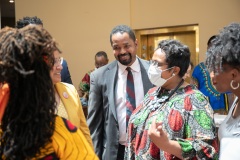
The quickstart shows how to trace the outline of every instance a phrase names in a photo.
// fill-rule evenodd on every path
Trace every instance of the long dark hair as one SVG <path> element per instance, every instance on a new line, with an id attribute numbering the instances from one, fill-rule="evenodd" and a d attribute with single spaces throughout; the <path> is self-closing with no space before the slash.
<path id="1" fill-rule="evenodd" d="M 50 34 L 46 30 L 41 27 L 35 26 L 29 26 L 21 29 L 5 28 L 1 30 L 0 35 L 0 83 L 8 83 L 10 90 L 10 97 L 1 124 L 2 133 L 1 138 L 0 157 L 5 157 L 5 159 L 30 159 L 40 152 L 41 147 L 44 147 L 47 143 L 51 143 L 51 138 L 53 134 L 55 126 L 55 108 L 56 108 L 53 84 L 50 75 L 50 71 L 54 65 L 53 51 L 58 50 L 54 41 Z"/>

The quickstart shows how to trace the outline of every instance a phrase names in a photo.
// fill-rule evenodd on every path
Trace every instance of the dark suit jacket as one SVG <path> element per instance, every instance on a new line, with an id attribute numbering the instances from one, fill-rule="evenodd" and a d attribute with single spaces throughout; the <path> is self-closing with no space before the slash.
<path id="1" fill-rule="evenodd" d="M 88 117 L 87 122 L 88 123 L 95 150 L 96 154 L 98 155 L 100 159 L 105 160 L 116 160 L 118 151 L 119 141 L 119 129 L 115 101 L 115 94 L 118 72 L 118 68 L 117 61 L 116 61 L 102 67 L 91 73 L 91 79 L 89 99 L 88 113 Z M 146 94 L 149 89 L 153 86 L 148 78 L 147 71 L 149 67 L 149 61 L 143 60 L 138 58 L 141 70 L 143 85 L 144 83 L 144 94 Z"/>
<path id="2" fill-rule="evenodd" d="M 68 65 L 66 61 L 66 60 L 63 59 L 63 60 L 62 64 L 63 68 L 61 72 L 61 82 L 63 82 L 67 83 L 72 84 L 71 76 L 69 70 L 68 69 Z"/>

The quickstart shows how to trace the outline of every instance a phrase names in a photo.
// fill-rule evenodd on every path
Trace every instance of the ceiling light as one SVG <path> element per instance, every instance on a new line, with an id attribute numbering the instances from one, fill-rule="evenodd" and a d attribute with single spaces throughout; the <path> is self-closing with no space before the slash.
<path id="1" fill-rule="evenodd" d="M 14 0 L 9 0 L 10 3 L 14 3 Z"/>

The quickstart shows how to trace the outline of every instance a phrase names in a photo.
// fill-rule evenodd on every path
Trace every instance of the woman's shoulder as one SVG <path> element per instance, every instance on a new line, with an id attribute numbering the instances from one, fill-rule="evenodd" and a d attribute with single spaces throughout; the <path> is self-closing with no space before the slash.
<path id="1" fill-rule="evenodd" d="M 183 88 L 183 94 L 184 92 L 182 99 L 183 97 L 184 105 L 184 106 L 188 106 L 187 105 L 194 107 L 192 109 L 194 108 L 194 110 L 200 110 L 205 109 L 212 113 L 213 112 L 208 99 L 201 91 L 197 89 L 195 85 L 188 85 Z"/>
<path id="2" fill-rule="evenodd" d="M 75 85 L 64 82 L 59 82 L 55 84 L 63 87 L 73 88 L 74 86 Z"/>
<path id="3" fill-rule="evenodd" d="M 181 90 L 184 94 L 189 95 L 193 95 L 193 96 L 197 94 L 202 94 L 203 95 L 201 91 L 198 89 L 197 90 L 197 86 L 193 84 L 187 84 L 187 85 L 181 88 Z"/>
<path id="4" fill-rule="evenodd" d="M 198 90 L 196 86 L 192 84 L 189 84 L 183 87 L 178 90 L 176 95 L 177 97 L 181 96 L 181 99 L 186 99 L 184 100 L 189 99 L 191 101 L 199 102 L 201 101 L 205 103 L 209 102 L 208 101 L 207 97 L 199 90 Z"/>
<path id="5" fill-rule="evenodd" d="M 63 82 L 59 82 L 54 85 L 58 88 L 56 89 L 60 88 L 64 88 L 68 90 L 70 89 L 71 91 L 75 91 L 76 89 L 74 85 L 67 83 Z"/>

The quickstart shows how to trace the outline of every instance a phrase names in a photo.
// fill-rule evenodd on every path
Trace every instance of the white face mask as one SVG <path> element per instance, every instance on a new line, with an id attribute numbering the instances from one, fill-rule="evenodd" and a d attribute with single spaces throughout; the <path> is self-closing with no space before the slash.
<path id="1" fill-rule="evenodd" d="M 154 65 L 150 65 L 149 69 L 148 70 L 148 76 L 152 84 L 153 84 L 158 87 L 160 87 L 167 82 L 167 80 L 171 79 L 174 75 L 175 77 L 174 73 L 170 78 L 167 79 L 164 79 L 160 76 L 162 76 L 162 72 L 165 71 L 169 70 L 169 69 L 173 68 L 173 67 L 163 70 L 160 69 Z"/>

